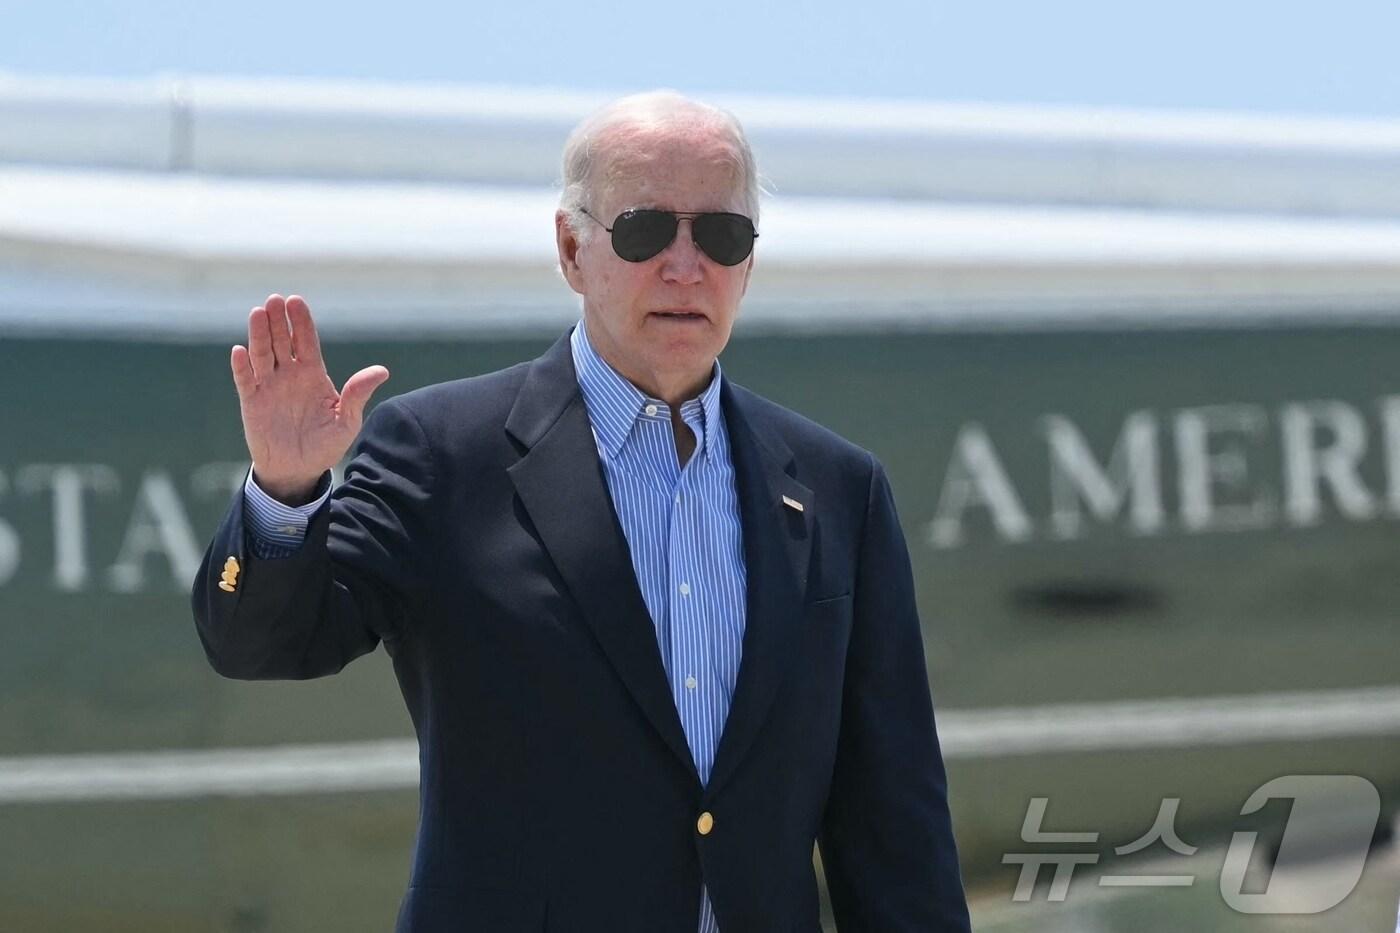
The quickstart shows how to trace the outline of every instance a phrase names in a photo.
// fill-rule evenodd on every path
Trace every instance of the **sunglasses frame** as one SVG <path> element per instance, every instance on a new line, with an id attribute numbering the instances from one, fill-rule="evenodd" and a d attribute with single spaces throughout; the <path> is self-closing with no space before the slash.
<path id="1" fill-rule="evenodd" d="M 753 245 L 759 235 L 751 218 L 737 212 L 721 211 L 671 211 L 652 208 L 630 208 L 619 213 L 611 226 L 606 225 L 586 208 L 579 207 L 582 213 L 600 225 L 610 234 L 614 253 L 624 261 L 637 263 L 646 262 L 663 252 L 673 243 L 679 232 L 680 220 L 687 217 L 692 219 L 692 239 L 694 239 L 694 221 L 698 218 L 709 216 L 736 217 L 742 219 L 747 225 L 752 234 L 748 249 L 743 256 L 731 263 L 725 263 L 713 256 L 709 252 L 699 241 L 695 240 L 696 245 L 710 260 L 727 267 L 737 266 L 752 255 Z M 618 247 L 615 230 L 619 222 L 630 215 L 643 214 L 670 215 L 675 221 L 675 229 L 670 239 L 661 246 L 654 254 L 637 259 L 631 259 L 622 255 Z"/>

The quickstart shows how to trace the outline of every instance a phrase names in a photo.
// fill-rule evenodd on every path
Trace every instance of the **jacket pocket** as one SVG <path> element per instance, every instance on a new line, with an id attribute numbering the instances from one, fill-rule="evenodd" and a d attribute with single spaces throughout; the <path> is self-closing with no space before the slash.
<path id="1" fill-rule="evenodd" d="M 806 626 L 816 631 L 825 631 L 836 632 L 843 631 L 851 622 L 853 615 L 853 600 L 851 592 L 835 596 L 827 597 L 806 603 L 803 612 Z"/>

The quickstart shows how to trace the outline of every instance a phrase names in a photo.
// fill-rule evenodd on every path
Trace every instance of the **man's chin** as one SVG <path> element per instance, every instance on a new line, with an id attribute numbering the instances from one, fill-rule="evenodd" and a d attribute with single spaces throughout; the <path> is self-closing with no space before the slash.
<path id="1" fill-rule="evenodd" d="M 694 342 L 672 341 L 662 346 L 654 347 L 649 359 L 651 371 L 668 380 L 675 379 L 687 382 L 697 381 L 707 385 L 719 350 L 711 340 Z"/>

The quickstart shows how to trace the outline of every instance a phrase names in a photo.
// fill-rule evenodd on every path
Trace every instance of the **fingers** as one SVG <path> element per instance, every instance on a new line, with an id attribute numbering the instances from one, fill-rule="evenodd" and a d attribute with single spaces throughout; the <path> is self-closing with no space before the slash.
<path id="1" fill-rule="evenodd" d="M 250 311 L 248 351 L 255 377 L 260 380 L 279 366 L 303 359 L 323 365 L 317 334 L 306 302 L 297 295 L 285 300 L 276 293 L 268 297 L 264 305 Z"/>
<path id="2" fill-rule="evenodd" d="M 286 302 L 279 294 L 270 295 L 265 304 L 276 364 L 284 365 L 293 361 L 293 353 L 290 329 L 286 314 Z"/>
<path id="3" fill-rule="evenodd" d="M 291 324 L 291 337 L 292 351 L 298 361 L 304 361 L 313 365 L 319 364 L 323 366 L 318 334 L 308 306 L 304 299 L 297 295 L 291 295 L 286 301 L 286 311 Z"/>
<path id="4" fill-rule="evenodd" d="M 231 352 L 231 368 L 235 386 L 241 399 L 246 399 L 254 393 L 257 387 L 256 377 L 251 362 L 248 349 L 240 345 L 235 345 Z"/>
<path id="5" fill-rule="evenodd" d="M 389 371 L 383 365 L 375 365 L 362 369 L 347 380 L 341 392 L 340 402 L 342 411 L 358 420 L 362 415 L 363 410 L 372 393 L 389 378 Z"/>
<path id="6" fill-rule="evenodd" d="M 249 316 L 248 352 L 256 378 L 265 378 L 271 374 L 275 365 L 275 360 L 266 309 L 260 306 L 252 309 Z"/>

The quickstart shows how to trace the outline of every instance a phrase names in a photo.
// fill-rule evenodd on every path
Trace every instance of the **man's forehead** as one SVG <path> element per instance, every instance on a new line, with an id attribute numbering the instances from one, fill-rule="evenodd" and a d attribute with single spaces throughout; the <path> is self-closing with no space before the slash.
<path id="1" fill-rule="evenodd" d="M 730 160 L 721 158 L 699 158 L 665 159 L 632 157 L 617 160 L 602 173 L 600 193 L 606 200 L 619 209 L 647 207 L 674 210 L 718 210 L 733 209 L 739 196 L 739 170 Z"/>
<path id="2" fill-rule="evenodd" d="M 684 212 L 691 211 L 729 211 L 739 209 L 738 194 L 733 185 L 701 189 L 672 188 L 641 185 L 636 186 L 620 185 L 606 192 L 604 196 L 608 206 L 619 212 L 630 209 L 655 209 Z"/>
<path id="3" fill-rule="evenodd" d="M 740 160 L 732 140 L 712 127 L 662 125 L 640 127 L 619 127 L 596 141 L 595 186 L 600 195 L 617 194 L 629 201 L 629 206 L 671 206 L 658 203 L 643 205 L 637 199 L 663 200 L 676 197 L 705 195 L 727 201 L 738 185 Z M 680 205 L 670 209 L 685 209 Z"/>

